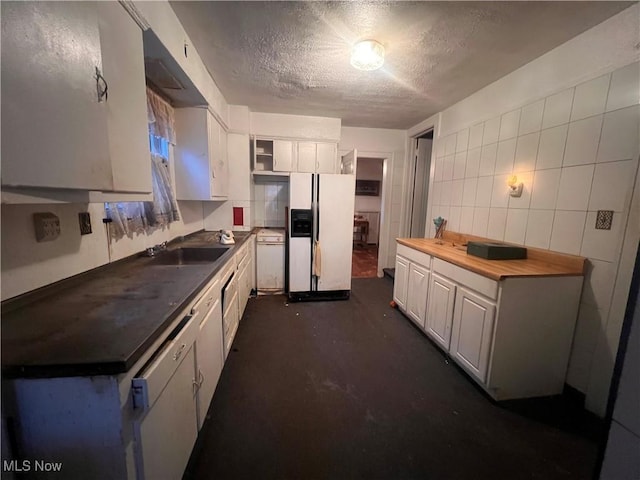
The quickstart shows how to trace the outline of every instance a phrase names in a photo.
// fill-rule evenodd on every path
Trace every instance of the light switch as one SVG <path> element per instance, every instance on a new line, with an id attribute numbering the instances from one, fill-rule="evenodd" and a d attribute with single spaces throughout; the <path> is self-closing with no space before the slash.
<path id="1" fill-rule="evenodd" d="M 54 214 L 50 212 L 44 212 L 40 213 L 34 213 L 33 216 L 36 238 L 37 242 L 42 242 L 55 240 L 59 236 L 61 231 L 59 218 Z"/>
<path id="2" fill-rule="evenodd" d="M 597 212 L 595 229 L 610 230 L 612 226 L 612 222 L 614 211 L 606 210 L 598 210 Z"/>

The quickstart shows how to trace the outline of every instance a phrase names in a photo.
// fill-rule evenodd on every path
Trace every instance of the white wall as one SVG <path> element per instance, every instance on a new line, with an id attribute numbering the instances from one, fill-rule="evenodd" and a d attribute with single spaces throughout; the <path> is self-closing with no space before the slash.
<path id="1" fill-rule="evenodd" d="M 263 136 L 268 138 L 275 137 L 331 141 L 336 141 L 340 140 L 341 119 L 337 118 L 293 115 L 255 112 L 250 112 L 250 131 L 252 135 Z"/>
<path id="2" fill-rule="evenodd" d="M 626 278 L 630 264 L 620 261 L 625 232 L 638 245 L 638 218 L 630 217 L 631 199 L 638 168 L 640 116 L 640 68 L 637 63 L 640 54 L 636 48 L 640 8 L 637 4 L 526 65 L 442 112 L 439 133 L 435 140 L 435 157 L 429 203 L 430 218 L 439 215 L 449 220 L 448 229 L 588 257 L 590 266 L 586 278 L 567 380 L 570 385 L 585 393 L 587 408 L 600 415 L 604 414 L 609 383 L 620 331 L 619 307 L 611 300 L 616 296 L 613 288 L 628 292 L 628 282 L 616 282 L 616 277 Z M 596 210 L 615 211 L 611 230 L 595 230 Z M 521 198 L 508 197 L 507 177 L 515 172 L 524 184 L 524 192 Z"/>
<path id="3" fill-rule="evenodd" d="M 383 210 L 380 220 L 380 244 L 379 257 L 383 261 L 382 267 L 393 267 L 395 263 L 395 255 L 396 247 L 395 238 L 399 236 L 402 211 L 404 166 L 407 141 L 406 131 L 401 130 L 352 127 L 342 127 L 339 146 L 340 155 L 357 148 L 359 156 L 375 158 L 383 158 L 387 160 L 386 187 L 386 194 L 382 196 Z"/>

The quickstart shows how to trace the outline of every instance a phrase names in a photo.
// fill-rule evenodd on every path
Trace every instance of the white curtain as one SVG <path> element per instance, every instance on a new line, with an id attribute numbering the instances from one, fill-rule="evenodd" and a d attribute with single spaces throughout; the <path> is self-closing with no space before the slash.
<path id="1" fill-rule="evenodd" d="M 151 231 L 156 228 L 163 227 L 174 221 L 179 220 L 179 213 L 172 187 L 169 166 L 169 143 L 175 144 L 173 108 L 154 92 L 147 88 L 147 103 L 149 126 L 150 156 L 152 176 L 153 202 L 139 202 L 109 203 L 105 204 L 106 217 L 112 220 L 110 234 L 112 238 L 119 239 L 125 236 L 132 237 L 134 233 L 138 234 Z"/>

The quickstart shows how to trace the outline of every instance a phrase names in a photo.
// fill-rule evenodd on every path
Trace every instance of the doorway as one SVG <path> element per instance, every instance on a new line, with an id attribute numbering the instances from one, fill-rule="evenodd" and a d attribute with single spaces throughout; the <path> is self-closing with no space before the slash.
<path id="1" fill-rule="evenodd" d="M 356 173 L 356 184 L 354 216 L 352 267 L 352 278 L 377 278 L 381 219 L 383 207 L 382 198 L 384 170 L 384 158 L 358 157 Z"/>
<path id="2" fill-rule="evenodd" d="M 412 167 L 412 185 L 409 209 L 410 214 L 409 233 L 409 237 L 414 238 L 425 238 L 428 232 L 427 215 L 427 205 L 429 189 L 429 183 L 430 167 L 433 139 L 433 128 L 426 132 L 415 139 L 415 152 L 414 161 Z"/>

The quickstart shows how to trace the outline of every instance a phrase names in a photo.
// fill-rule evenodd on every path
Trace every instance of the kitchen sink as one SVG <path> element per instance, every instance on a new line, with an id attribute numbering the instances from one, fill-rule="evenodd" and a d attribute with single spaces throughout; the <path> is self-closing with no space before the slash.
<path id="1" fill-rule="evenodd" d="M 158 253 L 151 261 L 151 264 L 160 265 L 194 265 L 212 263 L 219 259 L 230 247 L 184 247 Z"/>

